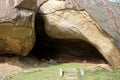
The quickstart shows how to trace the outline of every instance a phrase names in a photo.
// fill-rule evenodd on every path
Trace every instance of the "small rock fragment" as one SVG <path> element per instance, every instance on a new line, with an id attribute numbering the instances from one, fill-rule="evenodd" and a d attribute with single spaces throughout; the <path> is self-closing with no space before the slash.
<path id="1" fill-rule="evenodd" d="M 100 67 L 111 72 L 112 72 L 112 71 L 111 67 L 107 64 L 99 64 L 98 67 Z"/>
<path id="2" fill-rule="evenodd" d="M 83 63 L 87 63 L 87 60 L 83 60 Z"/>
<path id="3" fill-rule="evenodd" d="M 51 64 L 56 64 L 58 62 L 54 61 L 56 60 L 50 59 L 48 63 Z"/>

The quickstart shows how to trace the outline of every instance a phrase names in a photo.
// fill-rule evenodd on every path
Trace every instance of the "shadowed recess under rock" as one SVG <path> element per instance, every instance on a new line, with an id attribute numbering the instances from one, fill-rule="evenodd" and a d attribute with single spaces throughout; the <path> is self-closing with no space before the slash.
<path id="1" fill-rule="evenodd" d="M 47 35 L 45 31 L 44 19 L 41 13 L 37 12 L 39 13 L 36 13 L 35 27 L 36 29 L 35 28 L 36 36 L 36 41 L 33 51 L 30 53 L 34 55 L 39 59 L 47 57 L 52 58 L 56 58 L 62 55 L 67 55 L 69 56 L 82 57 L 80 58 L 85 57 L 92 57 L 105 59 L 103 57 L 96 48 L 89 43 L 83 40 L 75 39 L 58 39 L 52 38 Z"/>

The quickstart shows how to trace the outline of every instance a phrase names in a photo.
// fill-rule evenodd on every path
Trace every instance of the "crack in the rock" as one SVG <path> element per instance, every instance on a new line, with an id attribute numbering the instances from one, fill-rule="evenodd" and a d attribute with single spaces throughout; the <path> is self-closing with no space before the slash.
<path id="1" fill-rule="evenodd" d="M 64 9 L 55 10 L 55 11 L 48 13 L 42 13 L 41 11 L 42 15 L 47 15 L 55 13 L 59 11 L 71 10 L 76 11 L 84 11 L 84 9 L 78 10 L 76 10 L 68 8 L 64 8 Z"/>

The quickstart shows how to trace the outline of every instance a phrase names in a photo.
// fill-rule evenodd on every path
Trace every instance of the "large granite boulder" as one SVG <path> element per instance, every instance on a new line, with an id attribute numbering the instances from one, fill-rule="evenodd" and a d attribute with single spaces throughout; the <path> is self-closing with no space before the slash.
<path id="1" fill-rule="evenodd" d="M 13 54 L 22 55 L 24 56 L 28 54 L 31 50 L 34 44 L 35 39 L 34 26 L 34 20 L 36 5 L 36 0 L 0 0 L 0 54 L 6 54 L 4 53 Z"/>
<path id="2" fill-rule="evenodd" d="M 101 28 L 111 35 L 114 39 L 115 43 L 119 49 L 120 47 L 120 20 L 119 22 L 120 18 L 120 0 L 65 0 L 66 7 L 70 9 L 78 10 L 83 9 L 88 12 L 89 15 L 93 17 L 96 22 L 101 26 Z"/>
<path id="3" fill-rule="evenodd" d="M 50 0 L 41 5 L 40 7 L 40 11 L 42 14 L 44 18 L 45 24 L 45 30 L 47 34 L 51 37 L 59 39 L 79 39 L 84 40 L 88 42 L 98 49 L 98 50 L 112 66 L 117 67 L 119 67 L 120 65 L 120 52 L 118 48 L 116 46 L 113 39 L 108 33 L 104 31 L 100 25 L 98 25 L 98 23 L 82 8 L 80 9 L 79 5 L 78 8 L 80 10 L 75 10 L 71 8 L 68 8 L 68 6 L 66 6 L 66 4 L 65 0 Z"/>

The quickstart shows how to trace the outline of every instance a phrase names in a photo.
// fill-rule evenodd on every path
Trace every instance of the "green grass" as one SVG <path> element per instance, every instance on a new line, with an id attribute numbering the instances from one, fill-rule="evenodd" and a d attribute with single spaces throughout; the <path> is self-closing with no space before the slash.
<path id="1" fill-rule="evenodd" d="M 83 68 L 85 70 L 85 74 L 84 76 L 80 76 L 81 78 L 81 80 L 120 80 L 120 71 L 117 69 L 113 69 L 113 72 L 110 72 L 105 70 L 101 68 L 97 68 L 93 71 L 91 71 L 90 72 L 89 67 L 94 66 L 94 64 L 88 64 L 72 63 L 65 63 L 63 64 L 49 65 L 49 67 L 41 67 L 31 68 L 28 70 L 33 69 L 33 70 L 36 69 L 38 70 L 31 72 L 26 72 L 24 71 L 18 74 L 7 77 L 5 80 L 60 80 L 59 71 L 60 67 L 61 68 L 65 71 L 70 68 Z"/>
<path id="2" fill-rule="evenodd" d="M 99 70 L 97 71 L 98 70 L 91 72 L 90 71 L 86 71 L 86 73 L 85 77 L 82 77 L 82 80 L 89 80 L 87 79 L 92 80 L 120 80 L 120 72 L 119 71 L 116 73 L 103 70 Z M 114 71 L 114 70 L 113 69 L 113 71 Z"/>

